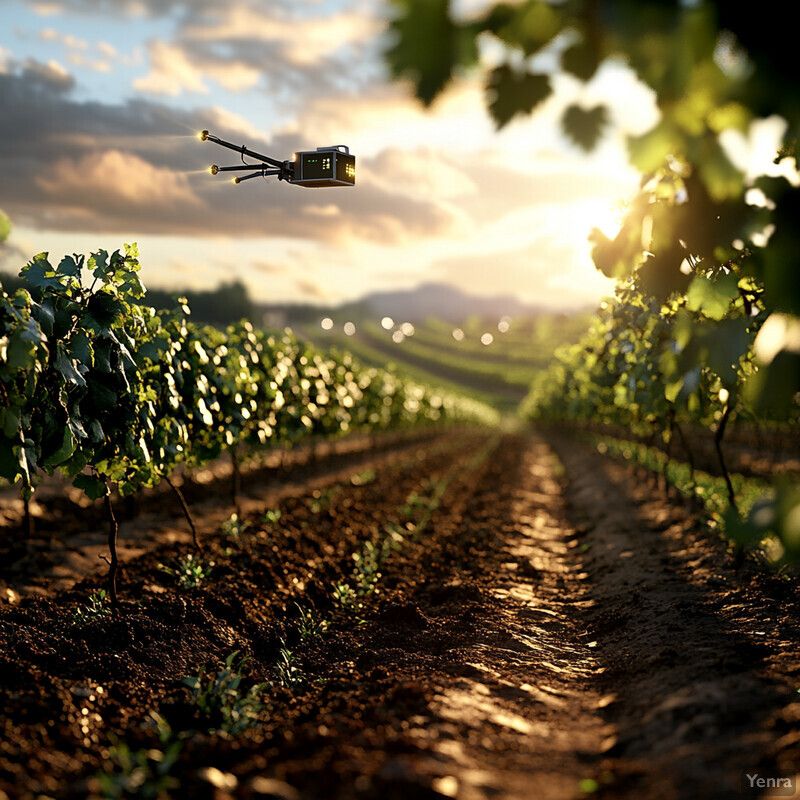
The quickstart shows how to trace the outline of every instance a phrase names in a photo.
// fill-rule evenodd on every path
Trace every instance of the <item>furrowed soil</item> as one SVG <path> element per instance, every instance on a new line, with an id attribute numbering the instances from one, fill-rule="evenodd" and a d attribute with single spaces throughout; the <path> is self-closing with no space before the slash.
<path id="1" fill-rule="evenodd" d="M 172 797 L 367 800 L 562 798 L 712 798 L 790 796 L 800 761 L 798 584 L 734 561 L 691 506 L 656 489 L 647 476 L 599 455 L 583 442 L 554 434 L 460 431 L 327 453 L 286 467 L 245 471 L 241 511 L 245 529 L 226 537 L 219 527 L 232 511 L 225 474 L 184 488 L 195 513 L 209 575 L 196 588 L 181 588 L 159 565 L 173 566 L 192 549 L 185 523 L 165 492 L 142 499 L 139 515 L 121 525 L 124 559 L 119 614 L 75 614 L 103 584 L 102 516 L 55 499 L 37 511 L 37 538 L 22 542 L 9 525 L 0 546 L 0 798 Z M 217 678 L 234 652 L 230 665 L 243 677 L 226 697 L 234 714 L 197 701 L 183 677 Z"/>

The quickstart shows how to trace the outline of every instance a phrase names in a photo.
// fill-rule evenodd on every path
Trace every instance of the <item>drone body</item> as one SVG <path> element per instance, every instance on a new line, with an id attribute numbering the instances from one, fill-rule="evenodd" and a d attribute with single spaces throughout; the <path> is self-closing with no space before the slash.
<path id="1" fill-rule="evenodd" d="M 314 151 L 302 151 L 295 154 L 294 167 L 294 172 L 290 182 L 298 185 L 310 187 L 339 186 L 352 186 L 355 182 L 355 157 L 349 153 L 349 149 L 345 146 L 340 146 L 318 148 Z"/>
<path id="2" fill-rule="evenodd" d="M 273 176 L 299 186 L 312 187 L 353 186 L 355 182 L 355 157 L 349 153 L 348 147 L 341 145 L 318 148 L 312 151 L 302 151 L 296 152 L 293 160 L 279 161 L 255 152 L 244 146 L 238 146 L 220 139 L 205 130 L 198 135 L 201 141 L 209 140 L 241 154 L 243 164 L 229 167 L 220 167 L 214 164 L 210 168 L 211 175 L 226 171 L 256 170 L 250 174 L 234 178 L 235 184 L 251 178 Z M 244 163 L 244 156 L 255 158 L 273 168 L 261 167 L 256 164 Z"/>

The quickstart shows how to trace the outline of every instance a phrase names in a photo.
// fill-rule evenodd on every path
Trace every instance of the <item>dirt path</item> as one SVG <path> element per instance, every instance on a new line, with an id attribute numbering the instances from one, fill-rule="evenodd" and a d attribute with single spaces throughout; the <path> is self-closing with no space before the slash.
<path id="1" fill-rule="evenodd" d="M 784 778 L 800 771 L 800 704 L 795 700 L 800 663 L 797 584 L 746 570 L 735 573 L 723 547 L 700 528 L 691 509 L 657 495 L 643 478 L 571 440 L 475 434 L 441 439 L 369 462 L 374 474 L 356 485 L 344 473 L 327 475 L 328 492 L 311 483 L 280 499 L 281 524 L 265 527 L 254 495 L 248 535 L 238 542 L 209 541 L 209 553 L 218 563 L 207 585 L 188 591 L 169 586 L 155 565 L 171 551 L 144 552 L 126 567 L 124 615 L 74 627 L 69 619 L 91 582 L 51 600 L 31 597 L 0 610 L 0 798 L 102 797 L 96 774 L 105 773 L 122 786 L 125 770 L 108 734 L 124 738 L 134 754 L 165 750 L 147 716 L 157 709 L 181 752 L 166 774 L 162 797 L 267 798 L 290 800 L 504 800 L 602 798 L 718 798 L 766 796 L 745 790 L 745 774 Z M 179 680 L 239 649 L 253 657 L 245 682 L 270 681 L 258 724 L 232 737 L 212 729 Z M 332 587 L 355 583 L 353 555 L 380 546 L 395 536 L 370 590 L 347 605 L 333 599 Z M 298 603 L 330 623 L 322 635 L 300 636 Z M 293 678 L 278 668 L 287 651 L 296 671 Z M 157 770 L 144 756 L 144 778 L 154 784 Z"/>
<path id="2" fill-rule="evenodd" d="M 590 606 L 587 623 L 597 643 L 596 656 L 605 669 L 599 684 L 612 700 L 603 713 L 616 731 L 596 774 L 610 778 L 609 794 L 614 797 L 721 798 L 758 795 L 746 790 L 746 774 L 793 776 L 798 769 L 797 727 L 798 613 L 796 584 L 734 570 L 722 544 L 701 528 L 685 507 L 667 502 L 648 486 L 647 480 L 564 439 L 553 442 L 569 477 L 567 493 L 571 514 L 585 534 L 580 538 Z"/>

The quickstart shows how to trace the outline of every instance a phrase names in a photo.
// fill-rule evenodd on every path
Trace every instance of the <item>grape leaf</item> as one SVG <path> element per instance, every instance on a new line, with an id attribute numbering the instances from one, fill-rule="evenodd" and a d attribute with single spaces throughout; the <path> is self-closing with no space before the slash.
<path id="1" fill-rule="evenodd" d="M 69 426 L 65 426 L 60 447 L 42 462 L 42 466 L 46 469 L 56 466 L 68 460 L 74 453 L 77 443 Z"/>
<path id="2" fill-rule="evenodd" d="M 607 106 L 600 104 L 591 109 L 586 109 L 574 103 L 566 109 L 562 118 L 562 126 L 566 135 L 585 152 L 589 152 L 594 149 L 602 135 L 604 129 L 609 123 Z"/>
<path id="3" fill-rule="evenodd" d="M 738 276 L 731 272 L 713 280 L 703 275 L 696 276 L 692 281 L 687 290 L 687 308 L 691 311 L 700 311 L 707 317 L 714 320 L 722 320 L 730 310 L 732 300 L 739 296 L 738 285 Z"/>
<path id="4" fill-rule="evenodd" d="M 61 289 L 62 285 L 48 259 L 48 253 L 42 252 L 35 256 L 26 266 L 22 268 L 20 274 L 34 289 L 54 288 Z"/>
<path id="5" fill-rule="evenodd" d="M 568 72 L 585 82 L 591 79 L 596 72 L 599 65 L 599 55 L 597 49 L 583 42 L 579 42 L 567 48 L 562 54 L 561 59 L 562 67 Z"/>
<path id="6" fill-rule="evenodd" d="M 450 81 L 456 67 L 473 65 L 477 60 L 476 29 L 466 26 L 457 26 L 450 17 L 448 0 L 392 0 L 399 13 L 390 24 L 390 30 L 395 40 L 385 54 L 393 76 L 411 79 L 417 96 L 427 107 Z"/>
<path id="7" fill-rule="evenodd" d="M 0 243 L 4 242 L 10 234 L 12 228 L 11 223 L 7 215 L 0 209 Z"/>
<path id="8" fill-rule="evenodd" d="M 89 475 L 82 474 L 76 476 L 73 480 L 73 485 L 77 488 L 82 489 L 90 500 L 96 500 L 107 495 L 109 491 L 104 481 L 97 477 Z"/>
<path id="9" fill-rule="evenodd" d="M 65 346 L 62 342 L 58 342 L 56 354 L 53 365 L 67 383 L 71 383 L 77 386 L 86 387 L 86 382 L 77 365 L 70 356 Z"/>
<path id="10" fill-rule="evenodd" d="M 489 110 L 498 128 L 503 128 L 516 114 L 528 114 L 551 94 L 552 90 L 549 76 L 525 71 L 521 72 L 506 64 L 495 68 L 490 74 L 486 89 L 488 97 Z"/>

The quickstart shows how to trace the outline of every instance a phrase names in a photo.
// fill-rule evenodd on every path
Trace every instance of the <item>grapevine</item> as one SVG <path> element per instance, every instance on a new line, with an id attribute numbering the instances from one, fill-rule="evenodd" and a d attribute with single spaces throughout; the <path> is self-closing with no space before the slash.
<path id="1" fill-rule="evenodd" d="M 383 370 L 362 368 L 348 353 L 325 353 L 307 346 L 289 331 L 274 333 L 257 330 L 245 320 L 224 330 L 192 324 L 187 303 L 159 312 L 144 304 L 145 289 L 139 278 L 138 248 L 126 244 L 124 251 L 67 257 L 54 267 L 45 252 L 38 255 L 20 272 L 30 288 L 0 298 L 0 477 L 20 487 L 24 497 L 29 499 L 42 476 L 61 471 L 92 500 L 104 499 L 109 523 L 109 600 L 117 608 L 117 523 L 112 504 L 112 488 L 122 497 L 169 479 L 179 465 L 198 467 L 228 451 L 236 461 L 237 448 L 286 447 L 313 436 L 331 437 L 354 431 L 373 431 L 427 422 L 465 421 L 494 422 L 497 415 L 488 407 L 402 380 Z M 92 284 L 83 285 L 88 272 Z"/>

